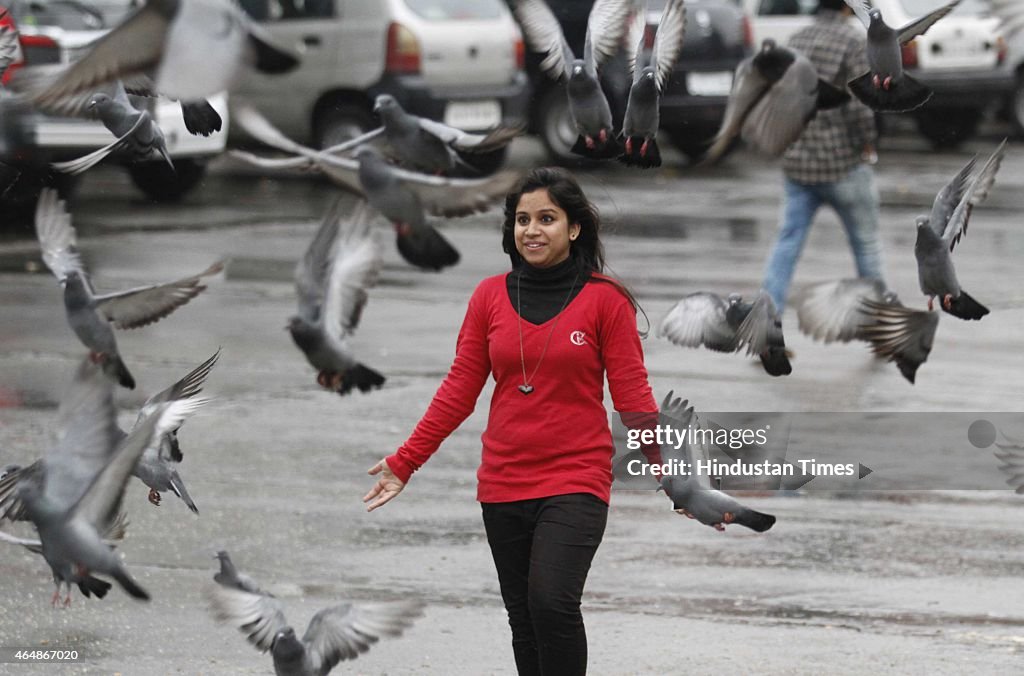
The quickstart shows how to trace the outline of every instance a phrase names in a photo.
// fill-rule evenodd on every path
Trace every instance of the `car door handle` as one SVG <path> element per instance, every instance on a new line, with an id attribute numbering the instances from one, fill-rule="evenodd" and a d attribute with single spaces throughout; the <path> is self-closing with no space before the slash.
<path id="1" fill-rule="evenodd" d="M 304 35 L 302 39 L 303 44 L 308 47 L 319 47 L 321 44 L 321 40 L 319 36 L 315 35 Z"/>

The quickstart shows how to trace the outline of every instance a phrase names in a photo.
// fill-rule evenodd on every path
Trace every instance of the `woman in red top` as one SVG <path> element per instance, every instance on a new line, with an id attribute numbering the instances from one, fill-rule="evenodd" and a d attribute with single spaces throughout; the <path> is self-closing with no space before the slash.
<path id="1" fill-rule="evenodd" d="M 656 419 L 657 407 L 648 384 L 636 322 L 636 304 L 620 283 L 600 273 L 604 266 L 598 216 L 573 177 L 563 170 L 545 168 L 532 171 L 506 200 L 502 246 L 512 259 L 512 272 L 484 279 L 473 293 L 457 342 L 455 362 L 408 441 L 368 472 L 380 478 L 364 499 L 370 511 L 391 501 L 436 449 L 471 413 L 489 375 L 495 380 L 478 477 L 478 497 L 513 636 L 513 649 L 519 674 L 569 676 L 586 673 L 587 648 L 579 601 L 590 565 L 604 532 L 612 479 L 613 443 L 603 399 L 606 374 L 615 410 L 638 418 Z"/>

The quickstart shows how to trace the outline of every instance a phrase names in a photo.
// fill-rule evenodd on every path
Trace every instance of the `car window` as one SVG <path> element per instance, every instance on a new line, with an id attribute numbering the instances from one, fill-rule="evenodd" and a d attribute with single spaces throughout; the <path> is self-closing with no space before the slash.
<path id="1" fill-rule="evenodd" d="M 818 0 L 761 0 L 758 6 L 757 14 L 760 16 L 786 16 L 811 15 L 816 12 L 818 4 Z"/>
<path id="2" fill-rule="evenodd" d="M 415 13 L 426 20 L 456 20 L 479 19 L 491 19 L 500 17 L 502 8 L 500 0 L 405 0 L 406 6 Z"/>
<path id="3" fill-rule="evenodd" d="M 914 17 L 922 16 L 936 9 L 943 4 L 940 0 L 902 0 L 901 3 L 908 15 Z M 989 10 L 988 3 L 983 0 L 962 0 L 959 4 L 951 13 L 951 15 L 968 16 L 989 15 Z"/>
<path id="4" fill-rule="evenodd" d="M 334 17 L 334 0 L 240 0 L 239 3 L 244 11 L 257 21 L 283 21 L 299 19 Z"/>

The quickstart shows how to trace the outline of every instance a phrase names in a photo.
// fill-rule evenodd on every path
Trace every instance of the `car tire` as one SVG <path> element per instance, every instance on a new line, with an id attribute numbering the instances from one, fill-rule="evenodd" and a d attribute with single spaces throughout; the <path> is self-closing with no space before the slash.
<path id="1" fill-rule="evenodd" d="M 313 141 L 317 148 L 322 149 L 345 142 L 354 138 L 377 126 L 370 112 L 361 105 L 350 103 L 327 103 L 318 114 L 314 121 L 314 130 Z"/>
<path id="2" fill-rule="evenodd" d="M 558 164 L 577 164 L 585 159 L 571 151 L 578 137 L 577 131 L 570 112 L 566 90 L 561 86 L 551 86 L 542 94 L 536 110 L 536 130 L 552 161 Z"/>
<path id="3" fill-rule="evenodd" d="M 916 121 L 919 132 L 926 138 L 938 149 L 948 149 L 957 147 L 963 142 L 974 135 L 981 119 L 981 111 L 977 109 L 957 109 L 933 109 L 917 114 Z"/>
<path id="4" fill-rule="evenodd" d="M 195 159 L 186 158 L 174 160 L 175 171 L 171 171 L 164 162 L 150 161 L 133 163 L 127 167 L 133 183 L 150 199 L 157 202 L 177 202 L 200 183 L 206 172 L 206 162 Z"/>

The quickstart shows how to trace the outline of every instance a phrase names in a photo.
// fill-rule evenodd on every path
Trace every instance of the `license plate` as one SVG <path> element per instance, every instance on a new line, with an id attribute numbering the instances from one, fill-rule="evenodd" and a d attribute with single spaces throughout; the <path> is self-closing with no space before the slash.
<path id="1" fill-rule="evenodd" d="M 499 102 L 495 100 L 487 100 L 483 101 L 469 101 L 449 102 L 446 107 L 444 121 L 447 125 L 465 130 L 479 130 L 492 128 L 498 126 L 501 121 L 501 107 Z"/>
<path id="2" fill-rule="evenodd" d="M 728 71 L 722 72 L 693 72 L 687 74 L 687 89 L 691 95 L 700 96 L 728 96 L 731 90 L 733 77 L 733 73 Z"/>

